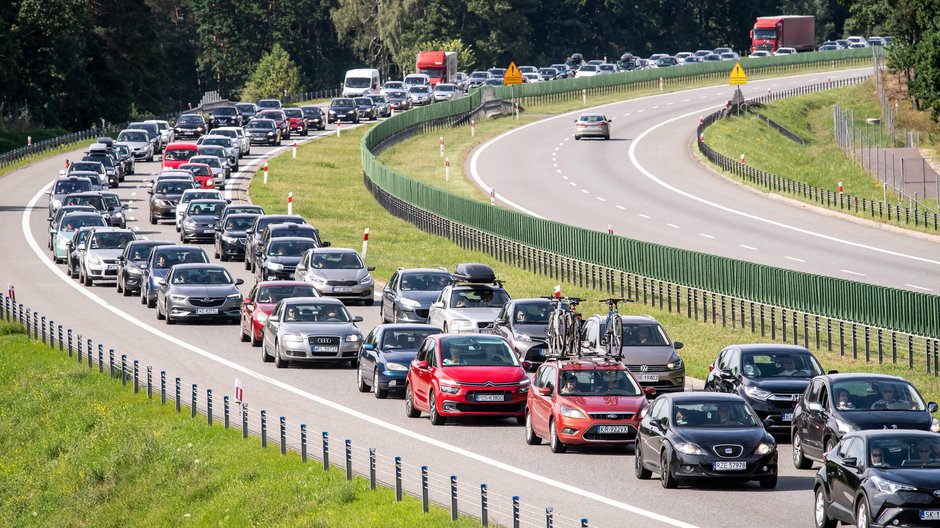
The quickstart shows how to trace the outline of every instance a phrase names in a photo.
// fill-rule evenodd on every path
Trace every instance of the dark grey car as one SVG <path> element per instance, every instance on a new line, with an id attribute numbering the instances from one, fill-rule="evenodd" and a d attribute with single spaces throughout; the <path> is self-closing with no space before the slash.
<path id="1" fill-rule="evenodd" d="M 214 240 L 217 224 L 227 204 L 226 200 L 201 199 L 190 202 L 181 225 L 181 239 L 184 244 L 191 242 Z"/>
<path id="2" fill-rule="evenodd" d="M 157 292 L 157 319 L 161 320 L 165 319 L 167 324 L 173 324 L 180 320 L 213 320 L 222 319 L 234 324 L 239 321 L 242 296 L 237 287 L 245 282 L 241 279 L 235 280 L 223 266 L 210 264 L 178 264 L 171 268 L 165 279 L 159 279 L 159 286 Z"/>
<path id="3" fill-rule="evenodd" d="M 453 282 L 453 276 L 444 269 L 424 268 L 399 268 L 389 280 L 383 290 L 380 308 L 380 315 L 383 322 L 427 323 L 429 307 L 438 297 L 443 289 Z"/>
<path id="4" fill-rule="evenodd" d="M 362 335 L 354 323 L 362 321 L 362 316 L 352 317 L 341 302 L 335 299 L 308 297 L 292 297 L 280 301 L 266 321 L 263 331 L 262 350 L 262 359 L 266 362 L 274 361 L 277 368 L 286 368 L 291 361 L 348 361 L 351 366 L 357 366 L 357 357 Z"/>
<path id="5" fill-rule="evenodd" d="M 142 240 L 136 240 L 129 243 L 122 254 L 117 259 L 117 292 L 129 296 L 139 292 L 149 256 L 155 247 L 163 245 L 169 245 L 173 243 L 166 241 Z"/>
<path id="6" fill-rule="evenodd" d="M 547 352 L 547 344 L 546 337 L 548 326 L 548 318 L 553 308 L 550 300 L 543 298 L 514 299 L 504 306 L 494 322 L 494 333 L 503 336 L 510 344 L 524 368 L 528 370 L 534 370 L 545 361 Z"/>

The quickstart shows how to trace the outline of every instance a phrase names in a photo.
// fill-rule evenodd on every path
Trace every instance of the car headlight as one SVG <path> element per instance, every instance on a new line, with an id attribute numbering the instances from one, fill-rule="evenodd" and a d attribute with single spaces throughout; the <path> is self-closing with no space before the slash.
<path id="1" fill-rule="evenodd" d="M 305 342 L 306 338 L 303 334 L 285 334 L 282 338 L 285 343 L 294 344 L 302 344 Z"/>
<path id="2" fill-rule="evenodd" d="M 560 409 L 562 416 L 569 418 L 578 419 L 586 419 L 586 414 L 579 409 L 562 405 Z"/>
<path id="3" fill-rule="evenodd" d="M 55 199 L 53 199 L 51 203 L 53 208 L 55 209 L 59 208 L 62 204 L 61 200 Z"/>
<path id="4" fill-rule="evenodd" d="M 335 115 L 337 113 L 333 110 L 329 110 L 329 114 L 331 115 Z"/>
<path id="5" fill-rule="evenodd" d="M 188 217 L 183 223 L 183 225 L 190 228 L 194 228 L 196 225 L 196 224 L 192 219 L 188 219 Z"/>
<path id="6" fill-rule="evenodd" d="M 406 371 L 408 370 L 408 366 L 397 363 L 387 363 L 386 366 L 386 370 L 393 371 Z"/>
<path id="7" fill-rule="evenodd" d="M 87 254 L 86 259 L 89 264 L 97 266 L 97 265 L 101 265 L 101 259 L 94 255 L 88 255 Z"/>
<path id="8" fill-rule="evenodd" d="M 362 284 L 370 284 L 374 281 L 371 275 L 367 275 L 367 276 L 360 280 L 359 283 Z"/>
<path id="9" fill-rule="evenodd" d="M 275 136 L 275 132 L 273 131 L 271 131 L 267 133 L 268 138 L 269 137 L 271 137 Z"/>
<path id="10" fill-rule="evenodd" d="M 847 433 L 852 432 L 858 430 L 856 426 L 848 422 L 839 419 L 835 419 L 838 429 L 840 433 Z"/>
<path id="11" fill-rule="evenodd" d="M 674 445 L 674 449 L 679 452 L 683 454 L 690 455 L 696 455 L 703 456 L 706 454 L 701 448 L 696 445 L 692 443 L 678 443 Z"/>
<path id="12" fill-rule="evenodd" d="M 877 488 L 877 489 L 883 493 L 894 494 L 900 491 L 917 491 L 916 487 L 888 480 L 878 476 L 872 476 L 870 480 Z"/>
<path id="13" fill-rule="evenodd" d="M 473 322 L 468 320 L 462 319 L 458 319 L 453 321 L 452 322 L 452 326 L 456 329 L 471 329 L 475 326 Z"/>
<path id="14" fill-rule="evenodd" d="M 348 342 L 352 343 L 359 342 L 361 339 L 361 335 L 357 333 L 351 333 L 353 334 L 348 334 L 345 339 L 347 343 Z"/>
<path id="15" fill-rule="evenodd" d="M 514 338 L 519 341 L 528 342 L 532 341 L 531 337 L 525 334 L 515 333 L 514 334 Z"/>
<path id="16" fill-rule="evenodd" d="M 455 394 L 459 393 L 460 389 L 459 385 L 441 382 L 440 387 L 442 392 L 450 394 Z"/>
<path id="17" fill-rule="evenodd" d="M 760 388 L 755 386 L 746 386 L 744 389 L 745 394 L 750 397 L 755 399 L 762 400 L 766 400 L 772 396 L 771 392 Z"/>
<path id="18" fill-rule="evenodd" d="M 171 294 L 170 296 L 171 300 L 179 302 L 185 301 L 187 300 L 187 296 L 183 295 L 175 294 Z"/>
<path id="19" fill-rule="evenodd" d="M 261 312 L 256 312 L 255 315 L 255 319 L 260 323 L 264 324 L 268 318 L 269 317 L 265 314 Z"/>
<path id="20" fill-rule="evenodd" d="M 930 431 L 935 432 L 935 433 L 940 432 L 940 421 L 939 423 L 937 419 L 932 419 L 931 425 L 930 427 Z"/>
<path id="21" fill-rule="evenodd" d="M 125 267 L 125 269 L 126 274 L 137 276 L 142 275 L 142 270 L 135 266 L 129 266 Z"/>
<path id="22" fill-rule="evenodd" d="M 421 303 L 413 299 L 401 298 L 399 302 L 402 307 L 409 309 L 417 309 L 421 308 Z"/>
<path id="23" fill-rule="evenodd" d="M 683 359 L 679 358 L 674 361 L 667 363 L 667 368 L 672 369 L 679 369 L 683 368 L 684 364 Z"/>
<path id="24" fill-rule="evenodd" d="M 235 293 L 227 296 L 227 299 L 232 300 L 239 300 L 242 298 L 240 293 Z"/>
<path id="25" fill-rule="evenodd" d="M 181 129 L 179 128 L 174 128 L 174 132 L 177 133 L 181 133 Z"/>
<path id="26" fill-rule="evenodd" d="M 766 455 L 774 451 L 775 447 L 774 444 L 767 443 L 762 441 L 757 447 L 754 453 L 761 456 Z"/>
<path id="27" fill-rule="evenodd" d="M 224 235 L 220 238 L 225 242 L 234 244 L 238 242 L 238 238 L 230 236 Z"/>
<path id="28" fill-rule="evenodd" d="M 275 271 L 279 271 L 284 269 L 284 267 L 282 264 L 274 262 L 268 262 L 267 261 L 266 266 L 269 270 Z"/>
<path id="29" fill-rule="evenodd" d="M 203 130 L 204 132 L 204 127 L 200 126 L 195 130 L 202 132 Z"/>

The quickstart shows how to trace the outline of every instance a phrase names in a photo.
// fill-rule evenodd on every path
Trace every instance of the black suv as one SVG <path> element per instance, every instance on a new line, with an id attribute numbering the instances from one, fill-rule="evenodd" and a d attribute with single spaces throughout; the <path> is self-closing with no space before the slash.
<path id="1" fill-rule="evenodd" d="M 244 122 L 242 116 L 239 111 L 235 106 L 224 106 L 212 110 L 210 114 L 209 123 L 211 128 L 231 126 L 238 127 L 243 126 Z"/>
<path id="2" fill-rule="evenodd" d="M 260 251 L 261 245 L 261 236 L 264 230 L 268 225 L 282 223 L 306 224 L 305 219 L 298 215 L 276 215 L 272 214 L 259 216 L 245 234 L 246 238 L 246 248 L 244 260 L 245 264 L 245 269 L 254 272 L 254 256 L 256 251 Z"/>

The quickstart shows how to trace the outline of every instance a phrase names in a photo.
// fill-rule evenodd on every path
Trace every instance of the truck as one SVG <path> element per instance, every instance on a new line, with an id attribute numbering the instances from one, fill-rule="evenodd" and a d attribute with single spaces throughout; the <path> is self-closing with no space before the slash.
<path id="1" fill-rule="evenodd" d="M 783 47 L 791 47 L 799 51 L 813 51 L 815 47 L 815 17 L 799 15 L 772 16 L 758 17 L 750 34 L 752 42 L 751 52 L 762 50 L 772 53 Z"/>
<path id="2" fill-rule="evenodd" d="M 435 86 L 439 83 L 456 83 L 457 80 L 456 75 L 458 70 L 457 63 L 457 52 L 435 51 L 422 51 L 417 54 L 416 65 L 416 73 L 425 74 L 430 77 L 431 85 Z"/>

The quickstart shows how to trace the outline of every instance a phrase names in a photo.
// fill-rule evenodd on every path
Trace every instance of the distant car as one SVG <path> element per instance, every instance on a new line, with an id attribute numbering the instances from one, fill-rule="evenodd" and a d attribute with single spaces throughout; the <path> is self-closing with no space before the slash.
<path id="1" fill-rule="evenodd" d="M 713 53 L 716 54 L 720 55 L 723 53 L 730 53 L 734 51 L 731 48 L 727 47 L 718 47 L 713 50 Z"/>
<path id="2" fill-rule="evenodd" d="M 403 87 L 407 90 L 414 86 L 425 86 L 429 88 L 431 84 L 429 75 L 423 74 L 408 74 L 403 80 Z"/>
<path id="3" fill-rule="evenodd" d="M 218 222 L 214 237 L 215 257 L 224 262 L 230 260 L 240 260 L 244 259 L 246 240 L 245 232 L 259 215 L 255 214 L 243 214 L 239 213 L 231 214 L 223 211 L 223 216 Z"/>
<path id="4" fill-rule="evenodd" d="M 117 193 L 109 191 L 101 191 L 100 194 L 104 199 L 108 217 L 108 222 L 110 226 L 122 228 L 126 228 L 127 218 L 126 214 L 127 206 L 122 203 Z"/>
<path id="5" fill-rule="evenodd" d="M 855 47 L 869 47 L 868 41 L 864 37 L 858 36 L 850 36 L 846 39 L 850 45 L 847 47 L 852 48 L 852 44 L 859 44 L 860 46 Z"/>
<path id="6" fill-rule="evenodd" d="M 360 118 L 357 105 L 354 99 L 350 98 L 338 98 L 331 101 L 328 111 L 328 123 L 339 122 L 351 122 L 355 124 L 359 123 Z"/>
<path id="7" fill-rule="evenodd" d="M 131 151 L 135 159 L 152 162 L 154 155 L 154 145 L 150 140 L 147 131 L 139 129 L 125 129 L 118 134 L 117 141 L 127 144 Z"/>
<path id="8" fill-rule="evenodd" d="M 157 292 L 157 319 L 166 321 L 168 325 L 174 324 L 178 321 L 207 320 L 216 320 L 220 319 L 230 322 L 237 322 L 242 297 L 237 287 L 245 282 L 241 279 L 234 279 L 228 271 L 220 265 L 206 264 L 178 264 L 171 267 L 165 279 L 160 280 Z"/>
<path id="9" fill-rule="evenodd" d="M 504 79 L 500 77 L 492 77 L 483 81 L 483 85 L 488 86 L 504 86 Z"/>
<path id="10" fill-rule="evenodd" d="M 208 132 L 209 126 L 202 115 L 198 114 L 183 114 L 178 117 L 174 126 L 175 137 L 178 139 L 188 138 L 197 139 Z"/>
<path id="11" fill-rule="evenodd" d="M 282 138 L 280 129 L 276 125 L 273 119 L 260 119 L 254 118 L 244 127 L 252 144 L 264 144 L 272 146 L 276 146 L 281 145 Z"/>
<path id="12" fill-rule="evenodd" d="M 134 175 L 136 171 L 136 161 L 130 147 L 125 143 L 114 143 L 114 149 L 123 167 L 123 175 Z"/>
<path id="13" fill-rule="evenodd" d="M 840 49 L 838 45 L 834 43 L 830 44 L 825 44 L 821 45 L 818 49 L 818 51 L 833 51 L 838 50 Z M 751 53 L 751 57 L 755 56 Z M 762 55 L 765 56 L 767 55 Z"/>
<path id="14" fill-rule="evenodd" d="M 256 114 L 256 119 L 269 119 L 273 120 L 280 133 L 282 139 L 290 139 L 291 135 L 290 124 L 288 118 L 282 109 L 263 109 Z"/>
<path id="15" fill-rule="evenodd" d="M 494 67 L 487 70 L 491 78 L 495 78 L 501 81 L 504 79 L 507 69 L 505 68 L 498 68 Z"/>
<path id="16" fill-rule="evenodd" d="M 718 62 L 722 61 L 722 57 L 720 55 L 712 53 L 713 54 L 706 55 L 701 58 L 702 62 L 708 63 L 709 62 Z"/>
<path id="17" fill-rule="evenodd" d="M 431 98 L 431 90 L 430 86 L 424 85 L 417 85 L 409 88 L 407 92 L 413 106 L 422 106 L 430 104 L 433 102 Z"/>
<path id="18" fill-rule="evenodd" d="M 215 199 L 196 199 L 189 202 L 185 216 L 181 224 L 181 240 L 183 244 L 194 242 L 205 242 L 214 239 L 217 224 L 227 204 L 225 200 Z"/>
<path id="19" fill-rule="evenodd" d="M 307 223 L 286 222 L 282 223 L 270 223 L 263 228 L 260 233 L 253 236 L 250 242 L 254 252 L 251 269 L 255 273 L 261 275 L 266 272 L 262 268 L 264 260 L 268 260 L 265 250 L 273 240 L 281 238 L 301 238 L 308 239 L 314 243 L 311 247 L 328 247 L 331 243 L 321 241 L 318 229 Z M 282 265 L 281 270 L 276 266 L 268 272 L 280 276 L 293 277 L 297 263 L 295 259 L 289 265 Z"/>
<path id="20" fill-rule="evenodd" d="M 390 391 L 403 391 L 409 366 L 416 355 L 419 347 L 426 337 L 440 332 L 440 328 L 423 324 L 381 324 L 374 327 L 364 339 L 359 351 L 357 379 L 357 387 L 360 392 L 372 392 L 376 398 L 382 399 L 387 397 Z"/>
<path id="21" fill-rule="evenodd" d="M 218 127 L 230 127 L 228 126 L 240 127 L 244 125 L 244 121 L 242 116 L 237 107 L 233 106 L 224 106 L 213 109 L 210 113 L 209 121 L 210 129 L 214 129 Z"/>
<path id="22" fill-rule="evenodd" d="M 118 258 L 128 243 L 134 241 L 137 237 L 133 231 L 114 227 L 96 227 L 91 231 L 86 242 L 85 251 L 80 263 L 79 280 L 86 286 L 92 286 L 95 280 L 115 280 L 117 276 Z"/>
<path id="23" fill-rule="evenodd" d="M 840 49 L 848 49 L 849 47 L 850 42 L 848 40 L 844 39 L 838 39 L 834 41 L 840 46 Z"/>
<path id="24" fill-rule="evenodd" d="M 179 232 L 187 211 L 189 207 L 189 203 L 193 200 L 205 200 L 207 199 L 222 200 L 223 197 L 220 191 L 212 189 L 195 189 L 184 191 L 180 198 L 175 210 L 175 222 L 177 231 Z"/>
<path id="25" fill-rule="evenodd" d="M 246 240 L 245 269 L 254 272 L 254 258 L 256 253 L 261 251 L 262 245 L 262 236 L 266 227 L 273 224 L 289 223 L 300 224 L 306 224 L 306 220 L 301 215 L 262 215 L 256 219 L 252 225 L 246 232 Z"/>
<path id="26" fill-rule="evenodd" d="M 698 50 L 692 55 L 702 58 L 708 55 L 713 53 L 713 51 L 712 50 L 708 50 L 700 49 L 702 50 Z"/>
<path id="27" fill-rule="evenodd" d="M 359 119 L 365 119 L 374 120 L 378 119 L 378 110 L 375 104 L 371 98 L 363 96 L 354 98 L 355 103 L 359 114 Z"/>
<path id="28" fill-rule="evenodd" d="M 318 240 L 304 237 L 288 237 L 271 238 L 263 248 L 256 267 L 256 273 L 259 281 L 281 280 L 289 280 L 294 278 L 296 268 L 307 250 L 319 247 Z"/>
<path id="29" fill-rule="evenodd" d="M 599 74 L 599 69 L 596 65 L 586 64 L 582 65 L 575 75 L 576 78 L 595 76 Z"/>
<path id="30" fill-rule="evenodd" d="M 433 88 L 431 96 L 434 102 L 439 102 L 448 101 L 461 96 L 462 95 L 454 84 L 440 83 Z"/>
<path id="31" fill-rule="evenodd" d="M 797 49 L 790 47 L 781 47 L 776 50 L 773 55 L 776 56 L 788 55 L 792 55 L 797 53 Z"/>
<path id="32" fill-rule="evenodd" d="M 352 366 L 356 365 L 359 347 L 363 336 L 354 323 L 362 321 L 362 316 L 352 316 L 341 302 L 335 299 L 308 297 L 292 297 L 280 301 L 264 324 L 262 348 L 262 358 L 264 362 L 274 361 L 276 368 L 287 368 L 292 361 L 314 362 L 331 361 L 344 361 Z"/>
<path id="33" fill-rule="evenodd" d="M 610 125 L 611 121 L 603 114 L 595 113 L 581 114 L 577 120 L 575 120 L 576 126 L 574 137 L 577 140 L 587 137 L 594 137 L 606 140 L 610 140 Z"/>
<path id="34" fill-rule="evenodd" d="M 682 61 L 686 58 L 691 56 L 694 54 L 691 52 L 679 52 L 674 55 L 674 56 L 677 60 L 681 62 Z"/>
<path id="35" fill-rule="evenodd" d="M 737 53 L 731 52 L 724 52 L 719 55 L 721 61 L 736 61 L 740 59 L 740 57 Z"/>
<path id="36" fill-rule="evenodd" d="M 441 268 L 399 268 L 386 283 L 383 289 L 380 307 L 380 316 L 383 322 L 392 323 L 427 323 L 429 307 L 439 296 L 442 290 L 453 282 L 453 278 L 450 273 Z"/>
<path id="37" fill-rule="evenodd" d="M 679 66 L 686 66 L 698 64 L 702 63 L 702 59 L 699 57 L 693 55 L 685 58 L 680 62 L 679 61 Z"/>
<path id="38" fill-rule="evenodd" d="M 641 420 L 634 450 L 635 472 L 638 479 L 649 479 L 653 472 L 660 473 L 663 488 L 675 488 L 686 482 L 707 480 L 730 481 L 757 480 L 763 489 L 776 488 L 778 476 L 778 456 L 776 442 L 745 401 L 739 395 L 696 392 L 679 394 L 665 394 L 658 397 Z"/>
<path id="39" fill-rule="evenodd" d="M 469 417 L 483 417 L 514 418 L 519 425 L 524 423 L 526 398 L 530 387 L 530 381 L 507 342 L 499 336 L 480 334 L 436 334 L 425 338 L 409 367 L 405 391 L 405 413 L 410 418 L 419 418 L 422 412 L 429 413 L 431 425 L 443 425 L 448 418 Z"/>
<path id="40" fill-rule="evenodd" d="M 216 156 L 226 160 L 233 173 L 239 170 L 240 153 L 241 147 L 240 143 L 237 139 L 226 136 L 217 135 L 213 134 L 202 137 L 197 143 L 199 154 L 203 154 Z M 221 150 L 217 151 L 209 147 L 215 147 Z"/>
<path id="41" fill-rule="evenodd" d="M 485 71 L 473 71 L 469 76 L 467 82 L 467 90 L 483 85 L 486 80 L 490 78 L 490 74 Z"/>
<path id="42" fill-rule="evenodd" d="M 319 293 L 309 284 L 296 281 L 263 281 L 255 283 L 243 300 L 240 311 L 240 327 L 241 341 L 250 342 L 253 347 L 261 347 L 263 329 L 268 317 L 279 302 L 284 299 L 294 297 L 318 297 Z"/>
<path id="43" fill-rule="evenodd" d="M 867 48 L 870 46 L 865 42 L 850 42 L 848 46 L 849 49 L 854 49 Z"/>
<path id="44" fill-rule="evenodd" d="M 158 143 L 157 141 L 158 150 L 162 150 L 162 147 L 172 143 L 175 139 L 175 135 L 173 127 L 170 126 L 168 121 L 164 120 L 155 120 L 146 120 L 145 123 L 149 123 L 156 124 L 160 134 Z"/>
<path id="45" fill-rule="evenodd" d="M 202 189 L 211 190 L 216 189 L 215 184 L 214 175 L 210 166 L 204 163 L 193 163 L 188 161 L 180 165 L 179 168 L 189 170 L 193 175 L 197 184 L 199 184 Z"/>
<path id="46" fill-rule="evenodd" d="M 117 292 L 125 296 L 130 296 L 139 293 L 147 262 L 151 253 L 155 247 L 173 244 L 167 241 L 141 240 L 136 240 L 127 244 L 122 254 L 117 257 L 117 271 L 116 284 Z"/>
<path id="47" fill-rule="evenodd" d="M 662 57 L 656 60 L 656 68 L 662 68 L 674 66 L 678 65 L 678 60 L 674 57 L 671 56 Z"/>
<path id="48" fill-rule="evenodd" d="M 151 225 L 156 225 L 159 221 L 171 219 L 175 220 L 175 210 L 180 198 L 185 191 L 195 188 L 195 184 L 177 180 L 157 181 L 153 188 L 148 190 L 151 195 L 149 202 L 149 216 Z"/>
<path id="49" fill-rule="evenodd" d="M 104 227 L 107 225 L 101 215 L 95 212 L 81 211 L 73 211 L 63 215 L 53 236 L 52 247 L 54 260 L 56 263 L 65 262 L 69 256 L 69 248 L 70 244 L 78 230 L 84 227 L 90 228 L 95 227 Z"/>
<path id="50" fill-rule="evenodd" d="M 393 91 L 388 91 L 387 96 L 392 110 L 398 112 L 409 110 L 411 107 L 411 101 L 406 92 L 402 91 Z"/>
<path id="51" fill-rule="evenodd" d="M 885 46 L 888 44 L 883 37 L 877 36 L 872 36 L 867 39 L 867 43 L 871 46 Z"/>
<path id="52" fill-rule="evenodd" d="M 300 280 L 313 284 L 321 295 L 349 301 L 360 301 L 368 306 L 374 304 L 374 281 L 370 272 L 375 270 L 375 266 L 366 266 L 355 250 L 343 248 L 315 248 L 306 251 L 295 271 L 294 280 Z"/>
<path id="53" fill-rule="evenodd" d="M 244 124 L 246 124 L 252 120 L 255 116 L 259 109 L 254 103 L 236 103 L 235 106 L 242 118 Z"/>
<path id="54" fill-rule="evenodd" d="M 326 126 L 326 117 L 322 109 L 316 106 L 303 106 L 301 109 L 309 131 L 311 129 L 316 130 L 325 130 Z"/>
<path id="55" fill-rule="evenodd" d="M 155 308 L 157 299 L 156 294 L 160 280 L 164 279 L 172 266 L 184 263 L 208 263 L 209 259 L 204 250 L 197 246 L 174 245 L 155 247 L 148 260 L 146 267 L 142 267 L 143 275 L 141 285 L 141 304 L 145 304 L 149 308 Z"/>
<path id="56" fill-rule="evenodd" d="M 543 298 L 531 298 L 529 299 L 515 299 L 507 303 L 496 317 L 493 327 L 493 332 L 504 337 L 510 344 L 524 368 L 528 370 L 534 370 L 546 360 L 547 350 L 546 336 L 548 327 L 548 318 L 553 308 L 550 300 Z"/>
<path id="57" fill-rule="evenodd" d="M 387 96 L 389 91 L 405 91 L 405 87 L 404 82 L 400 81 L 388 81 L 381 87 L 380 93 Z"/>
<path id="58" fill-rule="evenodd" d="M 220 127 L 212 129 L 212 135 L 224 136 L 229 138 L 236 143 L 238 148 L 239 158 L 243 156 L 250 155 L 250 150 L 251 142 L 249 137 L 243 127 Z"/>
<path id="59" fill-rule="evenodd" d="M 51 220 L 67 195 L 75 193 L 92 191 L 92 183 L 90 178 L 74 176 L 58 178 L 55 182 L 52 189 L 46 193 L 49 195 L 48 210 L 48 219 Z"/>
<path id="60" fill-rule="evenodd" d="M 304 115 L 304 111 L 302 109 L 294 107 L 283 108 L 283 111 L 288 118 L 291 131 L 291 133 L 296 133 L 300 135 L 307 136 L 308 134 L 308 125 Z"/>
<path id="61" fill-rule="evenodd" d="M 190 158 L 198 154 L 198 146 L 194 143 L 172 143 L 166 147 L 163 153 L 161 165 L 161 169 L 169 168 L 174 169 L 179 168 L 180 165 L 187 162 Z"/>
<path id="62" fill-rule="evenodd" d="M 249 214 L 257 216 L 264 214 L 264 208 L 258 205 L 243 203 L 232 204 L 230 203 L 223 212 L 222 221 L 226 220 L 227 216 L 234 214 Z"/>
<path id="63" fill-rule="evenodd" d="M 201 156 L 195 156 L 190 160 L 190 164 L 195 164 L 208 165 L 210 170 L 213 184 L 210 188 L 225 189 L 225 182 L 230 173 L 230 169 L 227 163 L 217 156 Z"/>
<path id="64" fill-rule="evenodd" d="M 373 102 L 377 110 L 378 116 L 385 118 L 392 116 L 392 108 L 388 98 L 384 95 L 380 94 L 372 94 L 368 96 Z"/>
<path id="65" fill-rule="evenodd" d="M 487 264 L 459 264 L 453 274 L 456 282 L 444 288 L 429 310 L 428 323 L 441 328 L 446 333 L 477 333 L 491 326 L 504 305 L 511 299 L 508 293 L 496 279 L 494 271 Z"/>
<path id="66" fill-rule="evenodd" d="M 614 64 L 603 63 L 603 64 L 598 65 L 600 75 L 601 74 L 613 74 L 618 72 L 619 68 Z"/>
<path id="67" fill-rule="evenodd" d="M 770 52 L 765 50 L 757 50 L 748 55 L 748 58 L 759 58 L 772 56 Z"/>
<path id="68" fill-rule="evenodd" d="M 66 196 L 63 201 L 63 206 L 82 205 L 92 206 L 103 218 L 108 225 L 111 226 L 111 216 L 109 212 L 110 208 L 105 198 L 100 191 L 73 193 Z"/>
<path id="69" fill-rule="evenodd" d="M 88 212 L 98 214 L 98 212 L 94 207 L 87 205 L 74 205 L 70 206 L 61 206 L 57 208 L 55 214 L 49 219 L 48 234 L 49 232 L 48 245 L 49 249 L 53 249 L 55 236 L 59 228 L 60 223 L 65 214 L 73 212 Z M 105 220 L 101 217 L 103 222 Z"/>
<path id="70" fill-rule="evenodd" d="M 538 73 L 543 81 L 548 81 L 553 80 L 559 77 L 559 71 L 555 68 L 547 67 L 549 68 L 541 68 Z"/>
<path id="71" fill-rule="evenodd" d="M 280 110 L 283 106 L 280 100 L 276 99 L 262 99 L 257 102 L 257 106 L 260 111 L 270 109 Z"/>
<path id="72" fill-rule="evenodd" d="M 67 245 L 66 265 L 71 278 L 79 278 L 81 263 L 84 257 L 88 235 L 98 227 L 89 225 L 81 227 L 76 230 L 74 235 Z"/>

